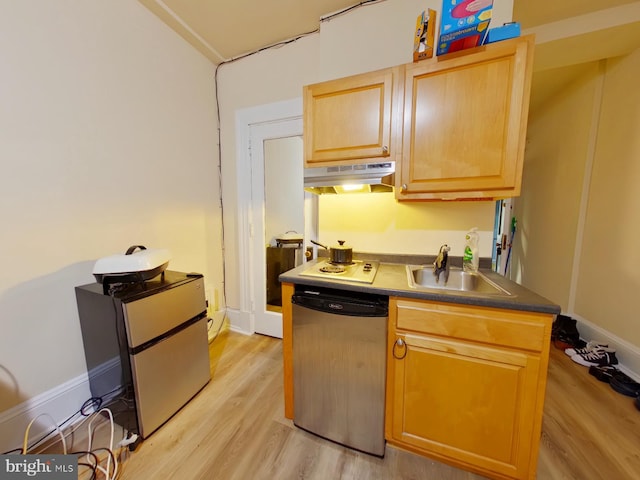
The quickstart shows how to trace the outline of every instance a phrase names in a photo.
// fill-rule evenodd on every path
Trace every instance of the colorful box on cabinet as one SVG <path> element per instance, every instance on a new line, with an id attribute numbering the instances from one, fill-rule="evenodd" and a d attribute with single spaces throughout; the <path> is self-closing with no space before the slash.
<path id="1" fill-rule="evenodd" d="M 423 59 L 432 58 L 434 51 L 434 37 L 436 18 L 436 14 L 435 10 L 429 9 L 422 12 L 417 18 L 414 40 L 413 61 L 416 62 Z"/>
<path id="2" fill-rule="evenodd" d="M 512 38 L 520 37 L 521 31 L 520 24 L 517 22 L 509 22 L 511 23 L 506 23 L 502 26 L 497 27 L 489 29 L 485 39 L 484 44 L 488 44 Z"/>
<path id="3" fill-rule="evenodd" d="M 437 55 L 440 55 L 478 46 L 483 44 L 491 18 L 493 0 L 443 0 L 442 16 L 440 30 L 440 36 L 438 40 Z"/>

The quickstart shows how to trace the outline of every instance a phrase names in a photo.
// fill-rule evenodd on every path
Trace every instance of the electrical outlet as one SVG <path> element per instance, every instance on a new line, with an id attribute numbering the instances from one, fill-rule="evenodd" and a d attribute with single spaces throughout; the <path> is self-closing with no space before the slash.
<path id="1" fill-rule="evenodd" d="M 209 287 L 205 287 L 205 296 L 207 308 L 208 312 L 212 311 L 213 304 L 213 300 L 212 289 Z"/>
<path id="2" fill-rule="evenodd" d="M 214 289 L 213 292 L 213 311 L 219 311 L 219 293 L 218 289 Z"/>

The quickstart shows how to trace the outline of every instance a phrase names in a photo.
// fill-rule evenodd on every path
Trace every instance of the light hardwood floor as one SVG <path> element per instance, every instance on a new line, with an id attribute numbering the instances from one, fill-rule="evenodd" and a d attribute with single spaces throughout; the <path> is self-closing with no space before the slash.
<path id="1" fill-rule="evenodd" d="M 482 477 L 388 446 L 384 460 L 363 454 L 318 438 L 297 428 L 283 416 L 282 369 L 282 341 L 261 335 L 246 336 L 223 329 L 210 346 L 212 380 L 193 400 L 166 424 L 142 443 L 135 452 L 126 454 L 121 466 L 120 480 L 147 479 L 264 479 L 277 480 L 300 479 L 428 479 L 443 480 L 478 479 Z M 619 394 L 587 373 L 587 368 L 574 363 L 558 349 L 552 348 L 537 479 L 580 479 L 640 479 L 640 412 L 635 409 L 632 399 Z"/>

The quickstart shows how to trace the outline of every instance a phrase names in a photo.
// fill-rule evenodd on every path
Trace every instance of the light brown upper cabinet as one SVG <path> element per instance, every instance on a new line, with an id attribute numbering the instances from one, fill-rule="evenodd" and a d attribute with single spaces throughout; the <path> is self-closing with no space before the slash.
<path id="1" fill-rule="evenodd" d="M 304 116 L 304 146 L 306 167 L 362 163 L 379 160 L 392 159 L 394 144 L 392 131 L 394 120 L 399 120 L 401 103 L 393 101 L 400 98 L 398 93 L 393 91 L 401 89 L 400 66 L 353 76 L 341 79 L 305 86 L 303 90 Z"/>
<path id="2" fill-rule="evenodd" d="M 396 165 L 396 196 L 397 200 L 484 199 L 518 196 L 520 192 L 533 59 L 533 36 L 526 36 L 407 65 L 405 69 L 404 98 L 404 110 L 401 160 Z"/>

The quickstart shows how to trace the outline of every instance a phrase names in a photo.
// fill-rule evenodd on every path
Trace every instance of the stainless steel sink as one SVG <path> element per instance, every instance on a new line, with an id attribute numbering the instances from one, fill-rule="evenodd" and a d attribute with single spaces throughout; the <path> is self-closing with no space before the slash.
<path id="1" fill-rule="evenodd" d="M 511 293 L 496 284 L 481 273 L 472 273 L 464 272 L 461 268 L 451 267 L 448 280 L 445 284 L 442 274 L 439 282 L 433 272 L 433 267 L 429 265 L 406 265 L 409 287 L 419 289 L 429 289 L 462 292 L 479 295 L 490 295 L 511 296 Z"/>

